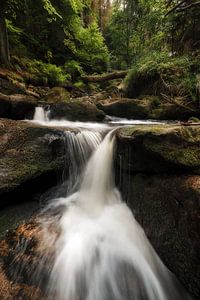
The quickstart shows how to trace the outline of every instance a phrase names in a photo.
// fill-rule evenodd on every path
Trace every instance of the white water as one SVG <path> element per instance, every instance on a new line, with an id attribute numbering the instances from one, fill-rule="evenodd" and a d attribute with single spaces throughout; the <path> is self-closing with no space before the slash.
<path id="1" fill-rule="evenodd" d="M 56 211 L 59 207 L 62 209 L 57 218 L 52 218 L 51 222 L 44 220 L 43 224 L 45 235 L 45 243 L 55 250 L 53 262 L 51 269 L 49 282 L 47 288 L 49 299 L 64 300 L 181 300 L 190 299 L 175 278 L 163 264 L 150 244 L 143 230 L 136 220 L 127 205 L 122 201 L 120 193 L 114 184 L 113 161 L 113 154 L 115 143 L 115 131 L 110 131 L 103 139 L 107 125 L 95 125 L 92 131 L 92 124 L 76 123 L 70 122 L 70 127 L 84 128 L 80 133 L 76 134 L 68 132 L 66 141 L 71 164 L 69 172 L 70 177 L 65 197 L 53 200 L 46 210 Z M 47 122 L 39 120 L 47 125 L 57 121 Z M 52 224 L 55 228 L 56 233 L 52 233 Z M 59 121 L 64 126 L 66 121 Z"/>
<path id="2" fill-rule="evenodd" d="M 45 126 L 52 126 L 63 127 L 63 126 L 71 128 L 77 127 L 80 128 L 85 128 L 93 130 L 97 130 L 104 129 L 108 128 L 108 125 L 138 125 L 151 125 L 166 124 L 166 121 L 145 120 L 137 120 L 122 118 L 110 116 L 107 115 L 106 118 L 107 124 L 91 122 L 80 122 L 78 121 L 74 122 L 63 119 L 61 120 L 49 120 L 49 115 L 50 111 L 49 110 L 45 111 L 46 110 L 42 107 L 36 107 L 33 119 L 33 122 L 35 122 Z"/>
<path id="3" fill-rule="evenodd" d="M 49 120 L 48 115 L 48 111 L 45 111 L 43 107 L 37 107 L 36 106 L 35 111 L 33 118 L 34 121 L 43 122 L 45 122 Z"/>

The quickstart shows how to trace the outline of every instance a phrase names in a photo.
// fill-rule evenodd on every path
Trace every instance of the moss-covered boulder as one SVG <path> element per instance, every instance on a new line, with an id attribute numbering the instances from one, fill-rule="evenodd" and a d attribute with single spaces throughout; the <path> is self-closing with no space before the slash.
<path id="1" fill-rule="evenodd" d="M 131 208 L 136 218 L 143 227 L 145 232 L 161 258 L 167 266 L 177 277 L 191 294 L 195 300 L 200 298 L 200 285 L 199 281 L 200 273 L 199 262 L 200 242 L 199 230 L 200 230 L 199 214 L 200 200 L 200 126 L 158 125 L 140 126 L 121 128 L 117 133 L 117 145 L 116 162 L 117 182 L 122 192 L 123 198 Z"/>
<path id="2" fill-rule="evenodd" d="M 50 117 L 50 118 L 55 119 L 66 119 L 72 121 L 102 121 L 105 117 L 105 113 L 101 110 L 97 108 L 95 104 L 94 104 L 88 99 L 84 99 L 84 102 L 82 98 L 74 98 L 76 99 L 72 99 L 67 102 L 58 103 L 51 106 Z"/>
<path id="3" fill-rule="evenodd" d="M 149 113 L 149 104 L 145 101 L 136 100 L 124 98 L 110 98 L 112 99 L 107 99 L 99 102 L 97 103 L 97 107 L 103 111 L 108 115 L 111 115 L 124 118 L 135 119 L 145 119 L 148 117 Z"/>
<path id="4" fill-rule="evenodd" d="M 65 88 L 61 87 L 55 87 L 51 89 L 47 92 L 47 93 L 43 99 L 44 102 L 50 104 L 54 103 L 52 104 L 59 103 L 68 102 L 70 98 L 70 94 Z"/>
<path id="5" fill-rule="evenodd" d="M 149 114 L 149 119 L 164 120 L 181 120 L 186 121 L 192 117 L 199 118 L 200 116 L 200 112 L 199 108 L 194 107 L 194 106 L 190 108 L 190 107 L 178 105 L 174 103 L 163 103 L 161 102 L 159 106 L 152 109 L 151 110 Z"/>
<path id="6" fill-rule="evenodd" d="M 58 172 L 62 172 L 65 159 L 65 151 L 63 139 L 66 138 L 63 129 L 50 128 L 44 127 L 21 121 L 13 121 L 5 119 L 0 119 L 0 198 L 1 196 L 0 206 L 4 205 L 11 201 L 14 202 L 22 200 L 28 201 L 34 193 L 44 189 L 56 183 L 56 176 Z"/>
<path id="7" fill-rule="evenodd" d="M 18 94 L 8 96 L 1 93 L 0 94 L 0 118 L 11 118 L 9 119 L 19 120 L 24 119 L 33 115 L 35 107 L 38 105 L 38 99 L 28 95 Z"/>
<path id="8" fill-rule="evenodd" d="M 174 98 L 171 103 L 165 101 L 157 96 L 144 96 L 140 99 L 118 98 L 112 98 L 103 100 L 97 102 L 97 107 L 102 110 L 107 114 L 113 116 L 131 119 L 143 119 L 166 120 L 187 120 L 191 117 L 200 117 L 200 110 L 190 103 L 189 107 L 187 103 L 183 104 L 182 98 Z"/>
<path id="9" fill-rule="evenodd" d="M 118 162 L 121 162 L 121 168 L 128 169 L 134 172 L 156 173 L 167 172 L 189 172 L 195 174 L 200 174 L 200 126 L 162 125 L 154 125 L 150 126 L 134 126 L 120 129 L 117 134 L 117 138 L 118 142 L 117 147 Z"/>

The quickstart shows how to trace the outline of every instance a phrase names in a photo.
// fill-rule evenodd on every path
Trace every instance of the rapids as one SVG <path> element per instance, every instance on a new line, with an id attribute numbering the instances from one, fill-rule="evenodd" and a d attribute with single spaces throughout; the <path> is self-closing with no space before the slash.
<path id="1" fill-rule="evenodd" d="M 44 230 L 43 242 L 50 245 L 54 253 L 49 271 L 50 275 L 46 290 L 48 299 L 66 300 L 182 300 L 190 298 L 173 274 L 163 264 L 148 240 L 142 228 L 138 223 L 130 209 L 122 199 L 119 191 L 115 185 L 113 164 L 114 160 L 115 138 L 115 129 L 106 124 L 77 123 L 65 121 L 47 121 L 39 119 L 47 125 L 61 122 L 64 126 L 80 128 L 80 132 L 76 134 L 66 131 L 66 146 L 69 150 L 68 154 L 71 160 L 70 175 L 65 197 L 53 199 L 44 211 L 53 216 L 59 210 L 58 217 L 50 217 L 50 222 L 45 217 L 40 220 Z M 52 234 L 52 226 L 57 227 L 57 234 Z"/>

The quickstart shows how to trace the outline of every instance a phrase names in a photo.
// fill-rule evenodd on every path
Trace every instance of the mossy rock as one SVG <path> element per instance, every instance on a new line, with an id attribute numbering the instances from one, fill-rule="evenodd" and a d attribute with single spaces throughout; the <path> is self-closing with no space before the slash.
<path id="1" fill-rule="evenodd" d="M 108 115 L 125 118 L 134 119 L 145 119 L 148 117 L 150 106 L 149 108 L 149 104 L 145 101 L 123 98 L 111 98 L 113 99 L 108 99 L 98 102 L 97 107 L 102 110 Z"/>
<path id="2" fill-rule="evenodd" d="M 65 135 L 63 129 L 49 128 L 21 121 L 13 121 L 5 119 L 0 119 L 0 191 L 1 199 L 0 206 L 7 204 L 5 202 L 9 193 L 13 192 L 13 199 L 8 198 L 14 202 L 20 200 L 15 197 L 14 191 L 21 189 L 23 195 L 23 189 L 27 191 L 30 189 L 29 198 L 31 197 L 31 190 L 35 188 L 39 190 L 43 186 L 48 185 L 48 181 L 52 184 L 51 179 L 56 178 L 56 174 L 62 172 L 63 170 L 64 161 L 66 161 L 66 156 L 64 144 L 64 139 Z M 37 180 L 37 184 L 33 183 Z"/>
<path id="3" fill-rule="evenodd" d="M 152 109 L 150 115 L 149 113 L 149 117 L 150 119 L 165 120 L 183 120 L 185 121 L 192 117 L 197 118 L 199 118 L 200 116 L 200 110 L 193 105 L 190 110 L 190 108 L 184 107 L 179 106 L 172 103 L 162 103 L 161 101 L 161 105 L 157 108 Z"/>
<path id="4" fill-rule="evenodd" d="M 150 126 L 137 126 L 120 129 L 117 134 L 118 144 L 117 154 L 121 162 L 122 168 L 129 169 L 134 172 L 151 172 L 155 173 L 164 172 L 169 172 L 173 173 L 178 172 L 188 172 L 200 174 L 200 126 L 191 126 L 167 125 L 152 125 Z"/>
<path id="5" fill-rule="evenodd" d="M 58 103 L 51 106 L 50 118 L 55 119 L 66 119 L 72 121 L 102 121 L 105 117 L 105 113 L 101 110 L 96 107 L 93 103 L 88 100 L 83 101 L 82 97 L 81 99 L 76 98 L 67 102 Z"/>
<path id="6" fill-rule="evenodd" d="M 8 118 L 16 120 L 21 120 L 33 115 L 35 108 L 38 104 L 38 99 L 28 95 L 17 94 L 8 96 L 0 93 L 0 118 Z"/>
<path id="7" fill-rule="evenodd" d="M 50 89 L 43 100 L 48 104 L 67 102 L 68 102 L 70 98 L 70 94 L 65 88 L 59 87 L 55 87 L 51 89 Z"/>
<path id="8" fill-rule="evenodd" d="M 200 224 L 199 219 L 200 183 L 200 175 L 172 174 L 131 174 L 128 172 L 121 173 L 120 179 L 120 188 L 123 196 L 123 200 L 131 207 L 137 220 L 142 226 L 145 232 L 156 251 L 166 265 L 176 276 L 191 295 L 193 299 L 200 299 L 200 272 L 199 263 L 200 241 L 199 228 Z"/>

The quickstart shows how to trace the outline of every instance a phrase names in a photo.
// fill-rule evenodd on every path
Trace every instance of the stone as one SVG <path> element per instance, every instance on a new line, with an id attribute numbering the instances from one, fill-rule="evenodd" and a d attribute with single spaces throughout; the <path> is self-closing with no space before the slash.
<path id="1" fill-rule="evenodd" d="M 66 102 L 54 104 L 51 107 L 50 118 L 55 119 L 66 119 L 72 121 L 102 121 L 105 117 L 105 113 L 101 110 L 96 107 L 93 103 L 88 100 L 83 101 L 83 99 L 81 98 L 76 98 Z"/>
<path id="2" fill-rule="evenodd" d="M 193 299 L 199 299 L 200 295 L 200 281 L 199 283 L 200 273 L 199 257 L 200 249 L 200 222 L 199 218 L 200 204 L 200 175 L 172 174 L 161 174 L 153 175 L 146 173 L 133 175 L 125 172 L 121 176 L 120 188 L 122 192 L 123 198 L 131 208 L 136 219 L 140 223 L 153 246 L 164 263 L 176 276 L 187 290 L 193 297 Z"/>
<path id="3" fill-rule="evenodd" d="M 62 176 L 64 161 L 66 165 L 66 150 L 64 144 L 65 135 L 64 131 L 68 128 L 62 129 L 50 128 L 23 121 L 14 121 L 6 119 L 0 119 L 0 198 L 1 196 L 0 206 L 5 206 L 11 202 L 15 203 L 17 201 L 27 201 L 26 197 L 31 198 L 31 193 L 34 194 L 34 193 L 56 184 L 59 173 Z"/>
<path id="4" fill-rule="evenodd" d="M 148 107 L 145 102 L 140 101 L 142 100 L 136 100 L 124 98 L 110 98 L 112 99 L 107 99 L 99 102 L 97 103 L 97 107 L 102 110 L 108 115 L 110 115 L 123 118 L 136 119 L 146 119 L 148 116 Z"/>
<path id="5" fill-rule="evenodd" d="M 189 172 L 195 174 L 200 174 L 200 126 L 191 126 L 169 125 L 163 124 L 165 125 L 152 125 L 146 126 L 144 125 L 128 127 L 118 130 L 117 137 L 117 150 L 118 160 L 122 169 L 128 169 L 133 172 L 159 173 L 174 172 Z"/>

